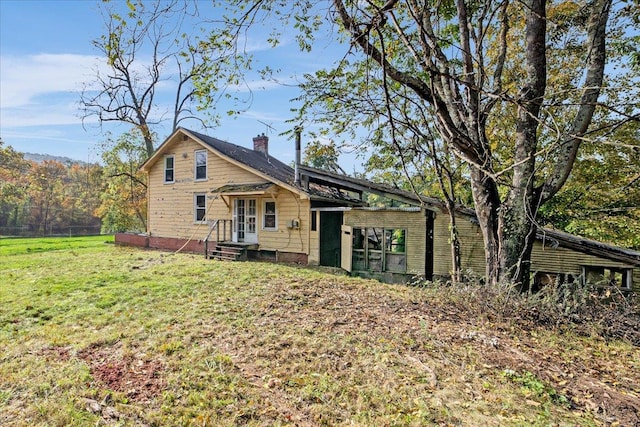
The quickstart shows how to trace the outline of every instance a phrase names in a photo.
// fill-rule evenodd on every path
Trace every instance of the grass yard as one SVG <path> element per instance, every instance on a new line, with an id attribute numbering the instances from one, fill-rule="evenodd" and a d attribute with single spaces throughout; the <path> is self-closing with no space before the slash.
<path id="1" fill-rule="evenodd" d="M 103 247 L 105 243 L 113 243 L 115 238 L 111 235 L 99 235 L 97 236 L 87 236 L 62 238 L 56 237 L 32 238 L 14 238 L 0 237 L 0 257 L 11 255 L 45 252 L 60 250 L 70 250 Z"/>
<path id="2" fill-rule="evenodd" d="M 71 239 L 0 239 L 0 426 L 190 425 L 197 426 L 345 425 L 368 426 L 480 425 L 493 426 L 623 426 L 640 424 L 640 348 L 624 342 L 496 320 L 490 313 L 463 310 L 459 294 L 441 289 L 389 285 L 284 265 L 207 261 L 201 256 L 148 251 L 114 246 L 104 237 Z"/>

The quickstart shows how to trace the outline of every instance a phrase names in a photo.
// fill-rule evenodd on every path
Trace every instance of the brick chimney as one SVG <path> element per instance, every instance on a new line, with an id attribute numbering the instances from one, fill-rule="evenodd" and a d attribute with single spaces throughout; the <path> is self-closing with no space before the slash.
<path id="1" fill-rule="evenodd" d="M 253 138 L 254 150 L 255 151 L 263 152 L 266 155 L 268 155 L 268 135 L 267 137 L 264 133 L 261 135 L 259 135 Z"/>

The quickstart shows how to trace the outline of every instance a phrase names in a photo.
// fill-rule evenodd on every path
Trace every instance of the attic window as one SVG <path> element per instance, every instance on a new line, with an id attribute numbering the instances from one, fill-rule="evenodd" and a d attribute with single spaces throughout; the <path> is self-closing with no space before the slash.
<path id="1" fill-rule="evenodd" d="M 195 180 L 207 180 L 207 150 L 195 151 Z"/>
<path id="2" fill-rule="evenodd" d="M 174 175 L 174 155 L 169 155 L 164 157 L 164 182 L 167 183 L 173 183 L 175 178 Z"/>

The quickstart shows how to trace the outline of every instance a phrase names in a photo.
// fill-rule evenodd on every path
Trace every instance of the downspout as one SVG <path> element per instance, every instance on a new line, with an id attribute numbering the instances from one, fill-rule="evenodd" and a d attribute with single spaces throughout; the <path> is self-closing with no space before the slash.
<path id="1" fill-rule="evenodd" d="M 299 187 L 301 183 L 300 176 L 300 172 L 299 168 L 301 161 L 301 128 L 296 126 L 295 131 L 295 153 L 294 176 L 294 184 Z"/>

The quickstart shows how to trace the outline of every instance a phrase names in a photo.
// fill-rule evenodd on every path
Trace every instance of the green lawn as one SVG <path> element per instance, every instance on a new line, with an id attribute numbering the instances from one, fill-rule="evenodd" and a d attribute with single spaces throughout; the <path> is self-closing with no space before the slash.
<path id="1" fill-rule="evenodd" d="M 640 350 L 630 344 L 541 328 L 521 328 L 512 323 L 497 323 L 485 314 L 462 312 L 455 300 L 431 289 L 389 285 L 277 264 L 207 261 L 201 256 L 115 247 L 110 236 L 74 239 L 0 239 L 0 425 L 20 426 L 171 425 L 215 426 L 328 425 L 384 426 L 459 425 L 630 425 L 640 414 Z"/>
<path id="2" fill-rule="evenodd" d="M 33 238 L 14 238 L 0 237 L 0 256 L 52 251 L 57 250 L 96 248 L 104 246 L 104 243 L 113 243 L 114 239 L 114 235 L 101 235 L 97 236 L 87 236 L 63 238 L 55 237 Z"/>

